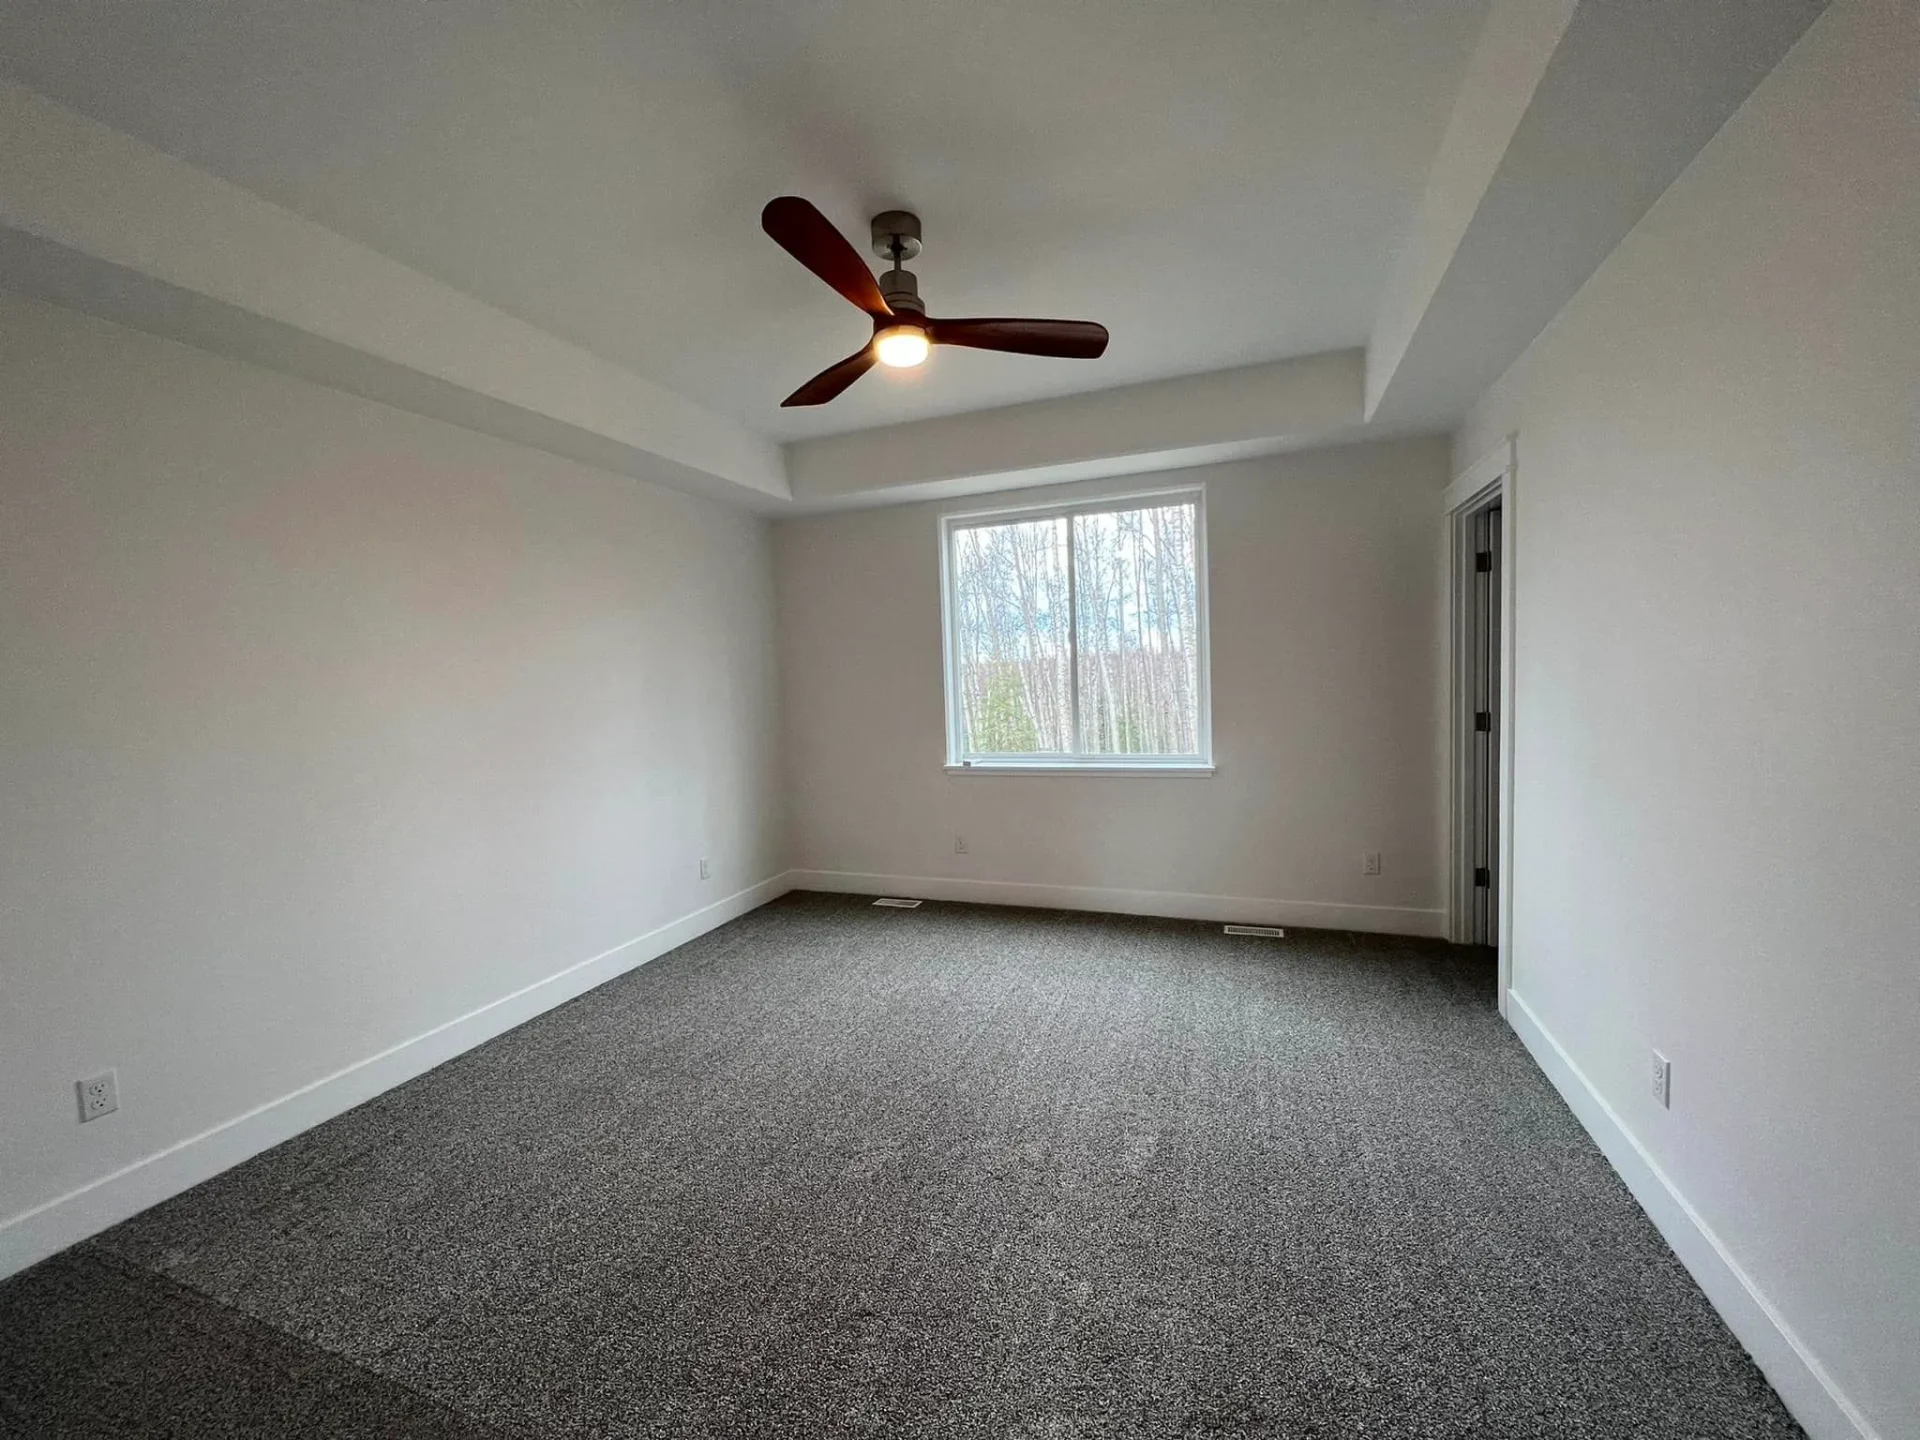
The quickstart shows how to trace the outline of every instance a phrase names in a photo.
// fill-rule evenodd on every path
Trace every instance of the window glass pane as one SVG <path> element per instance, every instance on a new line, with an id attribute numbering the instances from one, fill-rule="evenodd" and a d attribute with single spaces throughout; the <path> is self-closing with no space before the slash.
<path id="1" fill-rule="evenodd" d="M 1199 748 L 1199 624 L 1196 564 L 1196 505 L 1182 502 L 1116 512 L 1082 514 L 1073 518 L 1073 542 L 1078 623 L 1080 744 L 1083 754 L 1197 755 Z"/>
<path id="2" fill-rule="evenodd" d="M 967 754 L 1060 754 L 1071 750 L 1067 523 L 1062 517 L 1042 520 L 958 529 L 953 536 L 953 597 L 963 748 Z"/>

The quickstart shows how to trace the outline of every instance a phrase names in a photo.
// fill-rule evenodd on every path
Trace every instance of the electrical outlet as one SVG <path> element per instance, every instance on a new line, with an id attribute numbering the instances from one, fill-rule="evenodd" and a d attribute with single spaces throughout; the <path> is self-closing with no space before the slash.
<path id="1" fill-rule="evenodd" d="M 709 858 L 703 857 L 699 861 L 699 878 L 703 880 L 709 879 L 711 874 L 711 863 Z"/>
<path id="2" fill-rule="evenodd" d="M 954 853 L 963 855 L 969 853 L 968 843 L 964 836 L 956 835 L 954 839 Z"/>
<path id="3" fill-rule="evenodd" d="M 1652 1097 L 1663 1108 L 1670 1108 L 1671 1084 L 1671 1065 L 1669 1060 L 1658 1051 L 1652 1051 L 1649 1072 L 1649 1086 Z"/>
<path id="4" fill-rule="evenodd" d="M 102 1073 L 76 1082 L 80 1123 L 86 1123 L 116 1111 L 118 1107 L 117 1082 L 117 1071 L 110 1069 Z"/>
<path id="5" fill-rule="evenodd" d="M 1381 852 L 1365 852 L 1362 857 L 1362 874 L 1368 876 L 1379 876 L 1382 872 L 1382 859 Z"/>

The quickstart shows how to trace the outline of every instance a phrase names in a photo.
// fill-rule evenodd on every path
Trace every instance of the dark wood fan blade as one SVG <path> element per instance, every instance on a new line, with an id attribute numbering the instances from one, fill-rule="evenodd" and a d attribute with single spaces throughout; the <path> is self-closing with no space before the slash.
<path id="1" fill-rule="evenodd" d="M 761 219 L 763 230 L 797 260 L 852 303 L 878 319 L 892 314 L 870 268 L 846 238 L 809 202 L 800 197 L 781 196 L 765 205 Z"/>
<path id="2" fill-rule="evenodd" d="M 929 321 L 930 337 L 933 343 L 1060 358 L 1099 358 L 1107 347 L 1109 336 L 1105 326 L 1092 322 L 1045 319 L 997 318 Z"/>
<path id="3" fill-rule="evenodd" d="M 809 380 L 782 402 L 782 407 L 811 406 L 825 403 L 835 398 L 871 368 L 877 361 L 874 346 L 870 345 L 837 363 Z"/>

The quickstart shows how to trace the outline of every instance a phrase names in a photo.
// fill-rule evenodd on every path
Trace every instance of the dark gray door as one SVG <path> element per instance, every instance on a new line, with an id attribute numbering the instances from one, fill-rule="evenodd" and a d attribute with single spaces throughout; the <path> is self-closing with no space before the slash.
<path id="1" fill-rule="evenodd" d="M 1469 619 L 1469 683 L 1474 722 L 1469 741 L 1471 862 L 1474 870 L 1470 941 L 1491 946 L 1498 942 L 1500 695 L 1501 634 L 1501 509 L 1498 500 L 1470 517 L 1475 561 Z"/>

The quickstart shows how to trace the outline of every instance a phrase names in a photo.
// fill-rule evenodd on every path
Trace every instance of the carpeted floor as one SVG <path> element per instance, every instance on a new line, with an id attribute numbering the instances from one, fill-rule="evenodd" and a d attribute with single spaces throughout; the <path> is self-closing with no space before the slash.
<path id="1" fill-rule="evenodd" d="M 851 898 L 797 894 L 762 909 L 0 1286 L 0 1435 L 23 1436 L 735 1437 L 1795 1437 L 1800 1432 L 1494 1011 L 1491 959 L 1429 942 L 1303 931 L 1280 941 L 1228 938 L 1207 924 L 942 905 L 890 912 Z"/>

